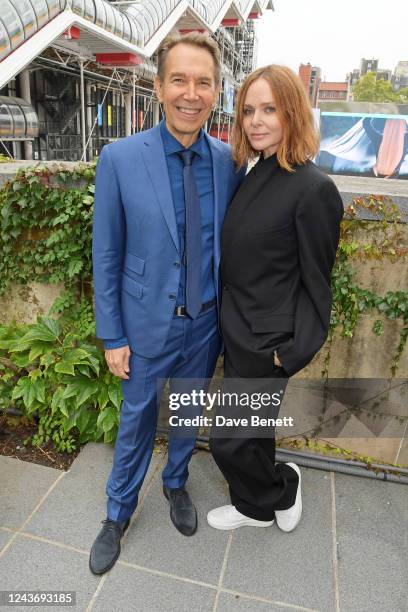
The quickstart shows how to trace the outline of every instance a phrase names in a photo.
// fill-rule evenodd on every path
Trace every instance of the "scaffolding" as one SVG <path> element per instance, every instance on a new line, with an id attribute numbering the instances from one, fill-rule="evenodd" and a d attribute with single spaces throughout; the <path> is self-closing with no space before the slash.
<path id="1" fill-rule="evenodd" d="M 2 140 L 2 149 L 12 157 L 22 159 L 93 160 L 105 143 L 151 127 L 163 116 L 152 86 L 156 72 L 155 53 L 162 38 L 172 30 L 207 30 L 219 44 L 222 60 L 222 86 L 217 105 L 206 127 L 210 134 L 228 142 L 233 113 L 233 100 L 240 82 L 254 68 L 256 39 L 253 20 L 270 2 L 212 0 L 205 3 L 200 0 L 144 0 L 137 2 L 94 0 L 47 0 L 48 14 L 43 11 L 34 22 L 31 3 L 21 0 L 22 14 L 17 28 L 15 0 L 1 0 L 9 5 L 0 25 L 0 57 L 6 73 L 10 70 L 10 59 L 15 55 L 16 65 L 25 67 L 0 90 L 2 96 L 19 96 L 26 99 L 38 117 L 38 136 L 28 142 L 6 139 Z M 98 60 L 98 52 L 107 51 L 115 55 L 127 47 L 139 50 L 134 65 L 105 65 Z M 71 26 L 55 37 L 57 19 L 63 19 L 64 24 L 75 21 L 79 26 Z M 46 29 L 52 25 L 55 38 L 47 45 L 43 45 L 47 35 Z M 95 37 L 103 28 L 107 38 L 103 41 Z M 30 57 L 34 49 L 42 49 Z"/>

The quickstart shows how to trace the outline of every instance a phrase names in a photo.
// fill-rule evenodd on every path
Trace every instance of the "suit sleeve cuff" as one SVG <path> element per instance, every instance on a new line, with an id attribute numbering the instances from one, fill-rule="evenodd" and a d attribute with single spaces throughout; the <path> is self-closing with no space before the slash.
<path id="1" fill-rule="evenodd" d="M 113 349 L 122 347 L 128 345 L 128 341 L 126 337 L 120 337 L 122 338 L 114 339 L 103 339 L 104 349 Z"/>

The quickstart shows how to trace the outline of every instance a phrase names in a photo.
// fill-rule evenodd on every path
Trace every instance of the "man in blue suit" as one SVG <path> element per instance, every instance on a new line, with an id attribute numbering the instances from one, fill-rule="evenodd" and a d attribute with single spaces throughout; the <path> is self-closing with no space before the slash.
<path id="1" fill-rule="evenodd" d="M 107 145 L 102 149 L 96 173 L 93 237 L 93 270 L 97 336 L 103 339 L 107 363 L 111 371 L 122 379 L 123 400 L 112 468 L 107 484 L 107 518 L 91 549 L 90 570 L 100 575 L 112 567 L 120 554 L 120 540 L 138 503 L 138 494 L 149 465 L 154 445 L 158 402 L 165 380 L 169 379 L 172 390 L 191 379 L 192 388 L 200 380 L 211 378 L 221 346 L 218 324 L 220 230 L 226 210 L 246 171 L 236 172 L 229 146 L 205 133 L 202 127 L 209 117 L 220 91 L 221 65 L 218 45 L 209 37 L 194 32 L 181 37 L 168 37 L 159 48 L 156 93 L 166 116 L 158 126 Z M 195 430 L 185 437 L 173 436 L 169 438 L 168 461 L 163 473 L 163 491 L 170 504 L 170 516 L 177 529 L 184 535 L 192 535 L 197 529 L 196 510 L 185 487 L 196 434 Z M 201 408 L 191 405 L 188 416 L 198 415 Z"/>

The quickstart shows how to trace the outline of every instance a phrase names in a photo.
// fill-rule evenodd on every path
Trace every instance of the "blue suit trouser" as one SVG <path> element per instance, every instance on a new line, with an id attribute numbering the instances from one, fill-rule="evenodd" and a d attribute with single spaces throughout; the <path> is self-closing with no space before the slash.
<path id="1" fill-rule="evenodd" d="M 155 358 L 146 358 L 132 352 L 129 364 L 130 368 L 129 379 L 122 381 L 123 397 L 118 435 L 116 439 L 112 469 L 106 485 L 108 518 L 122 522 L 132 515 L 137 505 L 139 493 L 151 459 L 154 445 L 160 398 L 166 380 L 170 378 L 170 392 L 177 391 L 177 380 L 181 378 L 182 392 L 188 392 L 185 379 L 192 379 L 190 388 L 197 388 L 197 380 L 204 380 L 212 377 L 221 346 L 217 323 L 217 308 L 213 307 L 192 320 L 188 317 L 173 317 L 165 346 L 160 356 Z M 170 435 L 168 447 L 168 460 L 162 475 L 163 483 L 170 488 L 183 487 L 188 477 L 188 464 L 194 448 L 198 428 L 194 428 L 186 437 Z M 190 405 L 188 409 L 188 416 L 194 417 L 202 413 L 202 406 Z"/>

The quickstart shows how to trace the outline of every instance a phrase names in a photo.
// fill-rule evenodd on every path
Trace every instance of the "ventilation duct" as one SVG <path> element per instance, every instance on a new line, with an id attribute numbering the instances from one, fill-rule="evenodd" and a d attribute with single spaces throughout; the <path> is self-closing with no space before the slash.
<path id="1" fill-rule="evenodd" d="M 38 136 L 38 117 L 33 107 L 29 103 L 22 99 L 17 97 L 0 96 L 0 138 L 6 140 L 28 140 Z"/>

